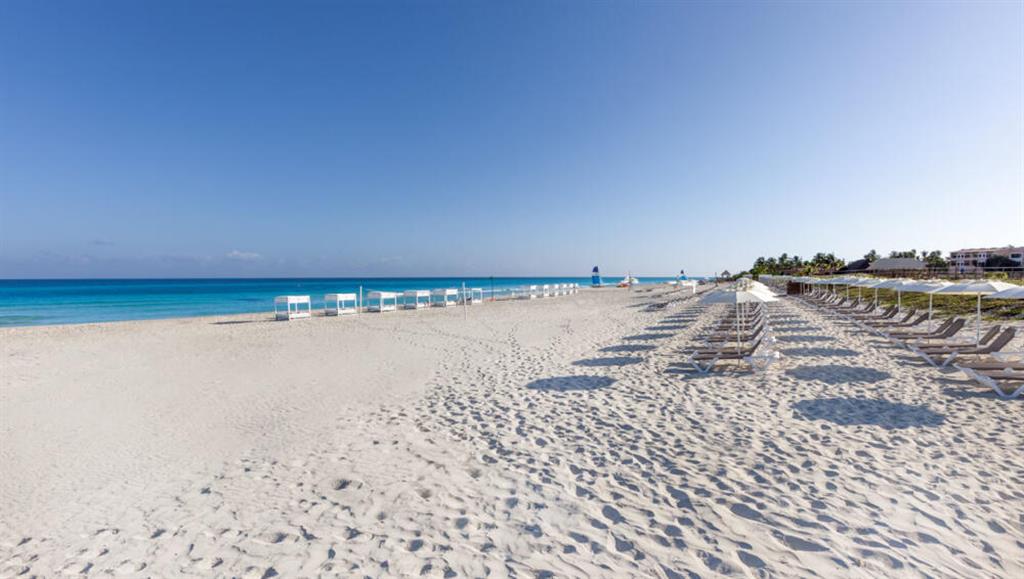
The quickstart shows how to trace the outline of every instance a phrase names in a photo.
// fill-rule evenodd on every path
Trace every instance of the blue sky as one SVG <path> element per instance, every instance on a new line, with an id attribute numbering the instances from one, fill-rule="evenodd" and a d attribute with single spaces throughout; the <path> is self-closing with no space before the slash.
<path id="1" fill-rule="evenodd" d="M 829 251 L 854 259 L 871 249 L 943 249 L 1024 242 L 1024 11 L 1020 2 L 811 3 L 371 2 L 58 2 L 9 0 L 0 4 L 0 277 L 487 275 L 586 274 L 595 263 L 610 272 L 672 273 L 682 267 L 693 273 L 744 269 L 758 256 Z"/>

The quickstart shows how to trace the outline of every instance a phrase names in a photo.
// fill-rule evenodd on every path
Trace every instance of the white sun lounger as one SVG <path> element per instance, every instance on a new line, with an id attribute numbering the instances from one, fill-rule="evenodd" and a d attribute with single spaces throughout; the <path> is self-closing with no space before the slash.
<path id="1" fill-rule="evenodd" d="M 953 365 L 969 378 L 981 385 L 989 388 L 1000 398 L 1004 400 L 1013 400 L 1024 395 L 1024 384 L 1022 384 L 1014 390 L 1005 390 L 998 381 L 1001 376 L 998 372 L 991 376 L 970 368 Z M 1007 371 L 1006 376 L 1019 380 L 1022 373 Z"/>
<path id="2" fill-rule="evenodd" d="M 519 299 L 536 299 L 538 296 L 538 285 L 530 285 L 524 289 L 523 293 L 519 295 Z"/>

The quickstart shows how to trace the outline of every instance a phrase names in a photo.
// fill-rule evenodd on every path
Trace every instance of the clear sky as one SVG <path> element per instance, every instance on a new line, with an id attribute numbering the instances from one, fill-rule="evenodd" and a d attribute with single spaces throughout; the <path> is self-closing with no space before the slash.
<path id="1" fill-rule="evenodd" d="M 871 249 L 939 249 L 1024 243 L 1024 15 L 1021 2 L 626 3 L 566 2 L 183 2 L 6 0 L 0 4 L 0 277 L 483 275 L 585 274 L 597 263 L 607 272 L 692 273 L 745 269 L 758 255 L 834 253 L 851 260 Z"/>

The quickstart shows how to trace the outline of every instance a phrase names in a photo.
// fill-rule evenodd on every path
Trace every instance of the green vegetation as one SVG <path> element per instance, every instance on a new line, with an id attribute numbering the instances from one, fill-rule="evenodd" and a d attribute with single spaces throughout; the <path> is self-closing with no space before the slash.
<path id="1" fill-rule="evenodd" d="M 771 257 L 767 258 L 759 257 L 748 272 L 753 275 L 778 275 L 786 273 L 800 275 L 810 275 L 830 272 L 841 268 L 845 265 L 845 261 L 836 257 L 833 253 L 823 253 L 819 252 L 811 260 L 807 261 L 798 256 L 790 256 L 785 252 L 777 258 Z"/>
<path id="2" fill-rule="evenodd" d="M 946 268 L 949 264 L 942 256 L 942 252 L 937 250 L 933 251 L 922 250 L 919 252 L 916 250 L 909 250 L 905 251 L 890 251 L 889 258 L 906 258 L 919 259 L 925 262 L 929 267 L 938 268 Z"/>
<path id="3" fill-rule="evenodd" d="M 806 261 L 798 256 L 789 256 L 786 252 L 778 257 L 757 258 L 748 273 L 756 276 L 764 274 L 775 275 L 787 274 L 794 275 L 811 275 L 835 272 L 846 265 L 846 261 L 837 257 L 832 253 L 825 253 L 819 252 L 811 259 Z M 905 258 L 922 259 L 930 268 L 943 269 L 948 267 L 948 262 L 944 259 L 941 251 L 911 250 L 904 251 L 890 251 L 888 258 Z M 882 257 L 876 250 L 872 249 L 862 257 L 869 263 L 876 261 Z"/>
<path id="4" fill-rule="evenodd" d="M 935 317 L 944 317 L 952 315 L 970 316 L 976 314 L 977 298 L 973 296 L 943 295 L 933 295 L 933 309 Z M 983 319 L 994 320 L 1024 320 L 1024 300 L 1001 300 L 981 299 Z M 918 293 L 902 293 L 901 303 L 904 309 L 914 308 L 927 312 L 928 304 L 928 294 Z M 878 290 L 879 303 L 885 306 L 897 303 L 897 292 L 890 290 Z M 866 301 L 874 300 L 874 289 L 861 289 L 862 298 Z M 850 297 L 857 296 L 857 288 L 850 288 Z"/>

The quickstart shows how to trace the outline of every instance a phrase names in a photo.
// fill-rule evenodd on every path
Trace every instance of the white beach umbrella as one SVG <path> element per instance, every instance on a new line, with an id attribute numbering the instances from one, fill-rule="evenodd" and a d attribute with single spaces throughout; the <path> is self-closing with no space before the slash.
<path id="1" fill-rule="evenodd" d="M 916 293 L 926 293 L 929 297 L 928 320 L 928 330 L 931 331 L 932 323 L 933 301 L 934 293 L 941 289 L 953 285 L 949 282 L 940 280 L 921 280 L 923 281 L 911 282 L 901 286 L 902 291 Z"/>
<path id="2" fill-rule="evenodd" d="M 953 295 L 972 295 L 977 297 L 976 334 L 976 343 L 980 343 L 981 327 L 981 300 L 983 295 L 991 295 L 1006 290 L 1017 288 L 1018 286 L 1004 282 L 988 280 L 975 280 L 954 284 L 937 290 L 934 294 Z"/>
<path id="3" fill-rule="evenodd" d="M 732 288 L 722 289 L 709 292 L 702 297 L 700 303 L 703 304 L 728 304 L 737 306 L 737 321 L 741 322 L 739 308 L 742 304 L 755 303 L 765 303 L 779 301 L 773 296 L 747 290 L 737 286 Z M 737 351 L 741 350 L 739 342 L 741 329 L 741 323 L 737 323 Z"/>
<path id="4" fill-rule="evenodd" d="M 991 294 L 984 296 L 984 299 L 1024 299 L 1024 286 L 1013 286 L 1013 287 Z"/>
<path id="5" fill-rule="evenodd" d="M 749 283 L 748 291 L 775 298 L 775 292 L 768 286 L 764 284 L 757 281 L 753 281 Z"/>
<path id="6" fill-rule="evenodd" d="M 856 281 L 852 281 L 851 285 L 855 287 L 869 287 L 877 284 L 883 280 L 875 278 L 865 277 L 859 277 Z"/>
<path id="7" fill-rule="evenodd" d="M 902 312 L 901 301 L 901 294 L 902 292 L 901 287 L 907 284 L 912 283 L 911 280 L 903 279 L 891 279 L 883 281 L 870 287 L 875 288 L 875 300 L 877 305 L 877 289 L 886 289 L 895 290 L 897 293 L 897 312 Z"/>
<path id="8" fill-rule="evenodd" d="M 851 281 L 850 286 L 858 288 L 858 301 L 860 301 L 862 297 L 862 290 L 867 287 L 871 287 L 880 282 L 881 281 L 875 278 L 862 277 L 858 277 L 855 281 Z"/>
<path id="9" fill-rule="evenodd" d="M 856 284 L 860 282 L 863 278 L 856 276 L 845 276 L 833 280 L 833 283 L 846 286 L 846 297 L 849 298 L 850 292 L 850 287 L 856 287 Z"/>

